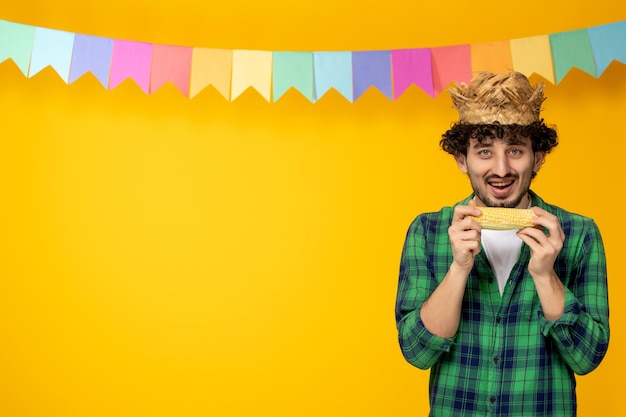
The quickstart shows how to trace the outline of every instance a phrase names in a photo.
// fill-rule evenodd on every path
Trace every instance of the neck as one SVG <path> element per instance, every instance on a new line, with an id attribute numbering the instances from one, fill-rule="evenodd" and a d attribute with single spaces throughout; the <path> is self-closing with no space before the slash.
<path id="1" fill-rule="evenodd" d="M 526 208 L 530 208 L 532 205 L 532 199 L 530 195 L 531 194 L 527 192 L 526 194 L 527 202 L 528 200 L 526 207 Z"/>

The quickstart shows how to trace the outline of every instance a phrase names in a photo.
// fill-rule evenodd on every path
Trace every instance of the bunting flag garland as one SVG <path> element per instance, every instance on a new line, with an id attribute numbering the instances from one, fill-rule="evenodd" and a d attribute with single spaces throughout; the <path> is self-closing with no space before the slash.
<path id="1" fill-rule="evenodd" d="M 0 20 L 0 63 L 11 59 L 26 77 L 33 77 L 47 67 L 51 67 L 67 85 L 90 72 L 107 89 L 111 90 L 128 79 L 132 80 L 147 94 L 152 94 L 171 82 L 186 98 L 193 98 L 210 85 L 228 101 L 234 100 L 249 89 L 253 89 L 269 102 L 278 101 L 289 89 L 294 89 L 310 101 L 316 102 L 333 88 L 350 102 L 356 101 L 370 88 L 376 89 L 390 100 L 397 100 L 412 84 L 434 98 L 454 82 L 469 82 L 474 74 L 481 71 L 503 72 L 513 70 L 529 75 L 534 73 L 557 85 L 574 67 L 598 78 L 613 61 L 626 62 L 626 21 L 563 32 L 504 41 L 425 48 L 371 51 L 322 51 L 318 52 L 229 50 L 139 42 L 86 35 Z"/>

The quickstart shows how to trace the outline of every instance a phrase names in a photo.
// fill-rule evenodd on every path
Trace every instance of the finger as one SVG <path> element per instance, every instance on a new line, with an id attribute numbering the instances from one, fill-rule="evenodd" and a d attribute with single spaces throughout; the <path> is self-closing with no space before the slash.
<path id="1" fill-rule="evenodd" d="M 458 253 L 468 253 L 474 255 L 478 254 L 479 253 L 481 249 L 480 244 L 478 241 L 470 240 L 460 242 L 457 246 L 457 249 Z"/>
<path id="2" fill-rule="evenodd" d="M 450 239 L 453 244 L 459 244 L 463 242 L 472 241 L 480 243 L 481 237 L 481 233 L 479 229 L 475 228 L 455 228 L 451 225 L 449 232 Z"/>
<path id="3" fill-rule="evenodd" d="M 536 250 L 539 245 L 539 243 L 533 238 L 525 234 L 518 232 L 517 234 L 520 239 L 530 248 L 531 252 L 531 254 Z"/>
<path id="4" fill-rule="evenodd" d="M 479 230 L 475 228 L 470 228 L 472 229 L 464 229 L 458 233 L 457 238 L 462 241 L 473 241 L 480 242 L 481 235 L 480 234 L 480 230 Z"/>
<path id="5" fill-rule="evenodd" d="M 518 229 L 518 234 L 524 234 L 540 240 L 550 235 L 546 233 L 540 228 L 534 227 L 525 227 L 519 230 Z"/>
<path id="6" fill-rule="evenodd" d="M 474 202 L 474 205 L 457 205 L 454 210 L 453 221 L 458 221 L 463 219 L 468 216 L 476 216 L 476 217 L 480 215 L 480 210 L 476 207 Z"/>
<path id="7" fill-rule="evenodd" d="M 540 230 L 532 228 L 526 228 L 519 231 L 517 235 L 531 248 L 531 251 L 545 253 L 559 253 L 563 245 L 563 240 L 555 236 L 547 235 Z"/>
<path id="8" fill-rule="evenodd" d="M 534 206 L 530 208 L 537 217 L 533 217 L 534 223 L 547 227 L 552 223 L 558 223 L 558 218 L 554 214 L 550 213 L 539 207 Z"/>
<path id="9" fill-rule="evenodd" d="M 556 237 L 561 240 L 565 240 L 565 236 L 559 221 L 556 216 L 536 206 L 531 208 L 537 217 L 533 218 L 533 223 L 543 227 L 548 230 L 548 237 Z"/>
<path id="10" fill-rule="evenodd" d="M 462 219 L 452 223 L 448 231 L 450 236 L 455 236 L 458 238 L 462 235 L 461 239 L 466 239 L 466 236 L 462 234 L 469 232 L 472 233 L 476 240 L 480 240 L 481 227 L 479 223 L 472 218 L 466 217 Z"/>

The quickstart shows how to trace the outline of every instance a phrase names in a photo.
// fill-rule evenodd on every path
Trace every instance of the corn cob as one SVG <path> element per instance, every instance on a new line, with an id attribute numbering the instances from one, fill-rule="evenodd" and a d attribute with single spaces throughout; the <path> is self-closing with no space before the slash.
<path id="1" fill-rule="evenodd" d="M 537 217 L 531 209 L 521 209 L 494 207 L 478 207 L 481 211 L 481 215 L 477 217 L 470 216 L 480 223 L 483 229 L 500 230 L 508 230 L 521 229 L 527 227 L 536 227 L 531 221 L 532 217 Z"/>

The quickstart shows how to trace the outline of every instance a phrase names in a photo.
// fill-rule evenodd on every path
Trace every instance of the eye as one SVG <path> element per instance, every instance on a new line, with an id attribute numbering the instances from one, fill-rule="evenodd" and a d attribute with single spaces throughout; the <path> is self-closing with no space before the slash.
<path id="1" fill-rule="evenodd" d="M 490 151 L 486 149 L 483 149 L 478 152 L 478 154 L 479 156 L 485 158 L 483 157 L 487 157 L 491 155 L 491 153 Z"/>
<path id="2" fill-rule="evenodd" d="M 517 148 L 515 148 L 508 151 L 514 156 L 518 156 L 522 154 L 522 150 Z"/>

